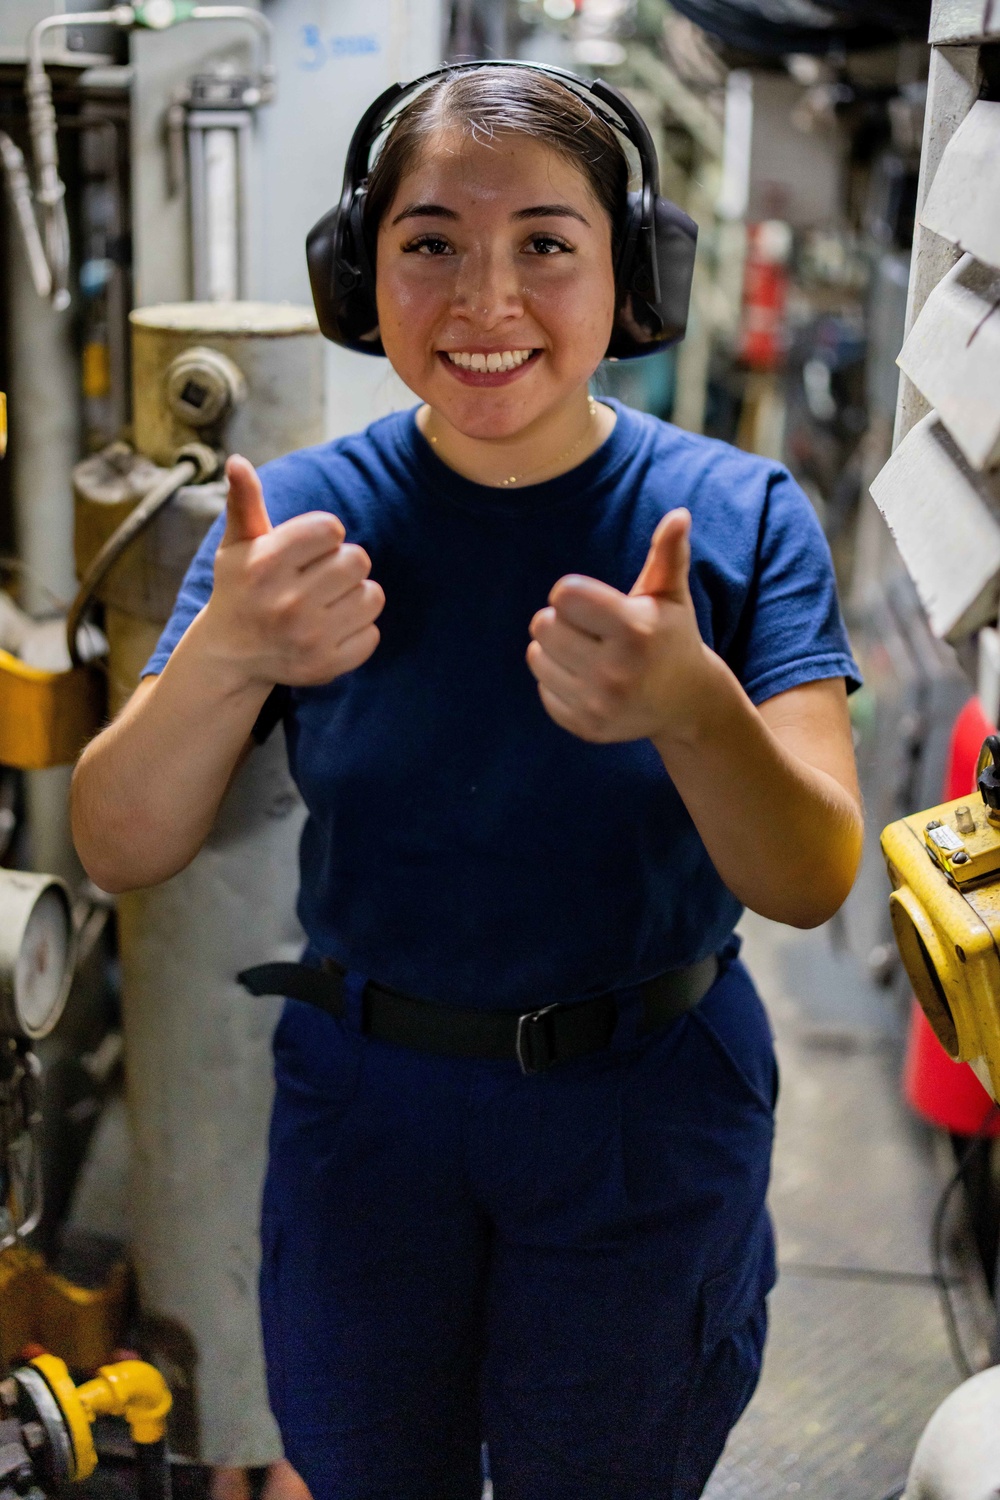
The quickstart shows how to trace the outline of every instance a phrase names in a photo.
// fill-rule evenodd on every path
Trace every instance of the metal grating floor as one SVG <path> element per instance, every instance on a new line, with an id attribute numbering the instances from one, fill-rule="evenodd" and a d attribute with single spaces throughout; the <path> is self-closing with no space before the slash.
<path id="1" fill-rule="evenodd" d="M 943 1174 L 932 1135 L 910 1117 L 899 1097 L 899 1023 L 890 997 L 875 986 L 855 959 L 834 949 L 829 931 L 797 932 L 748 915 L 743 924 L 745 955 L 770 1012 L 783 1076 L 771 1202 L 778 1233 L 780 1280 L 771 1300 L 771 1332 L 762 1381 L 707 1489 L 706 1500 L 771 1500 L 797 1493 L 815 1500 L 879 1500 L 904 1479 L 917 1437 L 936 1406 L 959 1381 L 950 1356 L 929 1257 L 929 1229 Z"/>

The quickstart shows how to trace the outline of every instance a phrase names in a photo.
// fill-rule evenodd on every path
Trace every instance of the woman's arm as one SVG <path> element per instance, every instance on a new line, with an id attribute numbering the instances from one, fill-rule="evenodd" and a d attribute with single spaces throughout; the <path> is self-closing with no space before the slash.
<path id="1" fill-rule="evenodd" d="M 853 885 L 861 855 L 863 827 L 843 678 L 814 682 L 782 693 L 755 709 L 729 668 L 717 657 L 719 679 L 705 697 L 705 711 L 690 737 L 664 735 L 661 742 L 654 741 L 723 881 L 742 903 L 762 915 L 802 928 L 826 921 L 839 908 Z"/>
<path id="2" fill-rule="evenodd" d="M 370 561 L 362 548 L 344 541 L 344 526 L 331 514 L 314 511 L 271 528 L 257 474 L 245 460 L 233 458 L 226 467 L 230 482 L 226 528 L 216 553 L 213 596 L 189 626 L 160 675 L 142 682 L 116 720 L 87 746 L 74 773 L 71 811 L 75 844 L 88 874 L 105 890 L 116 892 L 160 882 L 189 864 L 207 835 L 234 771 L 248 749 L 254 721 L 275 682 L 298 685 L 325 683 L 360 664 L 374 651 L 380 636 L 374 622 L 385 603 L 381 588 L 369 579 Z"/>
<path id="3" fill-rule="evenodd" d="M 818 681 L 783 693 L 755 708 L 731 670 L 701 639 L 688 587 L 688 512 L 675 510 L 660 522 L 640 577 L 628 597 L 594 579 L 567 577 L 555 584 L 548 607 L 533 618 L 528 658 L 545 708 L 556 722 L 589 741 L 609 742 L 649 737 L 656 746 L 724 882 L 745 905 L 768 917 L 802 927 L 817 925 L 835 913 L 853 884 L 861 854 L 862 818 L 843 680 Z"/>

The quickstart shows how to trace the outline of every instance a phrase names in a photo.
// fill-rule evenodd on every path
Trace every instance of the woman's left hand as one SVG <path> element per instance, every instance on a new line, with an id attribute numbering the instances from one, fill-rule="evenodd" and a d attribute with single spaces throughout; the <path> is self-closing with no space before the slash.
<path id="1" fill-rule="evenodd" d="M 664 516 L 655 530 L 643 569 L 628 596 L 598 580 L 576 575 L 565 576 L 553 586 L 547 607 L 537 612 L 531 622 L 527 659 L 546 711 L 557 724 L 587 741 L 607 743 L 639 739 L 688 738 L 711 691 L 712 654 L 702 641 L 688 584 L 690 513 L 678 508 Z"/>

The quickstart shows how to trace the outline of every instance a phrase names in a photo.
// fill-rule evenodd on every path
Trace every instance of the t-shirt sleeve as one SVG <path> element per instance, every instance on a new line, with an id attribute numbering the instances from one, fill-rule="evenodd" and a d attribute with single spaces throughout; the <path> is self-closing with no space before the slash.
<path id="1" fill-rule="evenodd" d="M 215 555 L 225 527 L 225 512 L 213 524 L 204 538 L 184 577 L 171 615 L 160 637 L 153 654 L 142 669 L 141 677 L 157 674 L 162 671 L 174 649 L 191 623 L 210 598 L 213 585 Z"/>
<path id="2" fill-rule="evenodd" d="M 833 564 L 828 544 L 810 500 L 785 470 L 770 477 L 758 541 L 754 575 L 731 664 L 755 705 L 782 692 L 811 681 L 844 677 L 849 693 L 861 686 L 861 676 L 851 651 L 838 600 Z"/>

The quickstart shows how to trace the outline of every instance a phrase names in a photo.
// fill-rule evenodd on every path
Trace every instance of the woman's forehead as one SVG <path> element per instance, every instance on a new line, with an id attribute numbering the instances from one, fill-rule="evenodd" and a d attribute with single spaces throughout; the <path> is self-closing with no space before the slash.
<path id="1" fill-rule="evenodd" d="M 576 206 L 596 202 L 585 173 L 556 148 L 526 133 L 510 131 L 487 136 L 468 127 L 444 128 L 427 135 L 400 181 L 390 215 L 408 201 L 437 201 L 448 193 L 469 202 L 500 197 L 533 201 L 548 201 L 554 194 Z M 540 188 L 547 191 L 539 198 Z"/>

